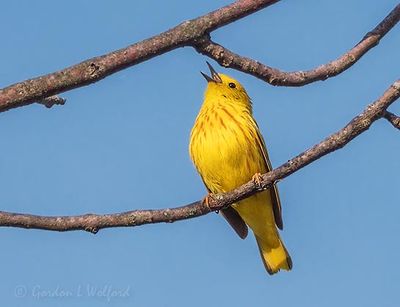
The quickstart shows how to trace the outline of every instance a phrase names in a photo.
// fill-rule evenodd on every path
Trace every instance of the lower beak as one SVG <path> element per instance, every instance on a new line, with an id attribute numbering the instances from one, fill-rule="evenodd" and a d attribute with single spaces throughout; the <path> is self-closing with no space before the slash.
<path id="1" fill-rule="evenodd" d="M 206 61 L 207 64 L 209 68 L 211 75 L 211 77 L 207 75 L 202 72 L 201 73 L 203 76 L 207 81 L 208 82 L 222 83 L 222 80 L 218 74 L 208 61 Z"/>

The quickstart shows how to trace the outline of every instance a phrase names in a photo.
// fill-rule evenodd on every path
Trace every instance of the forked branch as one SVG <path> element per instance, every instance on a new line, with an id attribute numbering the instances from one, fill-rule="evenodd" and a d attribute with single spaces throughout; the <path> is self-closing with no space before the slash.
<path id="1" fill-rule="evenodd" d="M 244 57 L 234 53 L 226 48 L 212 41 L 209 36 L 205 36 L 195 44 L 197 51 L 214 59 L 222 66 L 235 69 L 254 76 L 272 85 L 281 86 L 301 86 L 333 77 L 345 71 L 357 62 L 366 53 L 380 42 L 381 38 L 385 36 L 400 20 L 400 3 L 388 14 L 386 18 L 377 25 L 374 29 L 369 32 L 351 49 L 338 58 L 330 62 L 307 71 L 303 71 L 285 72 L 275 68 L 270 67 L 250 58 Z"/>
<path id="2" fill-rule="evenodd" d="M 240 0 L 231 4 L 192 20 L 186 21 L 175 27 L 165 32 L 129 46 L 98 57 L 92 58 L 80 63 L 52 73 L 14 84 L 0 90 L 0 112 L 37 102 L 43 101 L 47 97 L 96 82 L 114 73 L 180 47 L 191 46 L 217 61 L 224 66 L 236 69 L 253 75 L 273 85 L 288 86 L 299 86 L 320 80 L 324 80 L 337 75 L 349 68 L 374 46 L 378 44 L 382 37 L 396 25 L 400 18 L 400 5 L 396 6 L 386 18 L 363 38 L 357 45 L 338 59 L 309 71 L 284 72 L 260 63 L 249 58 L 242 57 L 211 41 L 209 34 L 215 30 L 275 3 L 280 0 Z"/>
<path id="3" fill-rule="evenodd" d="M 14 84 L 0 90 L 0 112 L 26 105 L 42 100 L 47 97 L 96 82 L 112 74 L 132 66 L 180 47 L 191 46 L 193 42 L 208 33 L 257 11 L 279 1 L 280 0 L 240 0 L 231 4 L 192 20 L 186 21 L 175 27 L 160 34 L 129 46 L 104 55 L 89 59 L 80 63 L 52 73 Z"/>

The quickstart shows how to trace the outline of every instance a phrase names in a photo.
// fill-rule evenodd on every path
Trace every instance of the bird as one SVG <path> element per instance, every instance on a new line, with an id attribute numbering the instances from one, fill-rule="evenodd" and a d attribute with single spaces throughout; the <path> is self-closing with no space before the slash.
<path id="1" fill-rule="evenodd" d="M 228 192 L 251 180 L 259 183 L 261 179 L 261 174 L 269 172 L 272 168 L 268 155 L 264 139 L 253 116 L 251 100 L 243 86 L 236 80 L 222 73 L 217 73 L 210 63 L 206 62 L 210 71 L 210 76 L 202 72 L 201 73 L 207 82 L 203 103 L 190 133 L 189 152 L 192 161 L 207 189 L 208 193 L 205 202 L 211 194 Z M 248 232 L 248 227 L 253 231 L 265 269 L 271 275 L 276 273 L 282 269 L 288 271 L 292 269 L 292 260 L 280 237 L 278 230 L 283 228 L 281 205 L 277 187 L 275 183 L 269 189 L 253 195 L 219 211 L 232 227 L 241 239 L 246 239 Z"/>

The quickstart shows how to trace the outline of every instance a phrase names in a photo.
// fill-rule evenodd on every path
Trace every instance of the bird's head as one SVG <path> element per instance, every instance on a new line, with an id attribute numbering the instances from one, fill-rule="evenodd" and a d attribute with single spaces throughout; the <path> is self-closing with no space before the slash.
<path id="1" fill-rule="evenodd" d="M 205 93 L 206 97 L 215 99 L 222 100 L 226 99 L 232 102 L 235 101 L 242 104 L 251 105 L 251 101 L 246 91 L 242 85 L 236 80 L 229 76 L 216 72 L 214 68 L 207 62 L 208 68 L 209 66 L 211 76 L 206 75 L 202 71 L 201 73 L 208 83 Z"/>

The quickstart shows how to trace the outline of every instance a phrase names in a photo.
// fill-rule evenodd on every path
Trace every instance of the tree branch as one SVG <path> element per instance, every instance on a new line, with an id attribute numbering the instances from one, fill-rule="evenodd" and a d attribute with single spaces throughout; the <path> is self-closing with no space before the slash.
<path id="1" fill-rule="evenodd" d="M 279 1 L 280 0 L 240 0 L 217 10 L 192 20 L 186 21 L 175 27 L 158 35 L 113 52 L 98 57 L 92 58 L 78 64 L 59 71 L 11 85 L 0 90 L 0 112 L 41 101 L 47 97 L 96 82 L 114 73 L 180 47 L 191 46 L 213 58 L 225 66 L 231 67 L 256 76 L 274 85 L 298 86 L 337 75 L 353 65 L 361 56 L 378 43 L 381 38 L 400 20 L 400 4 L 373 30 L 368 33 L 360 43 L 339 59 L 310 71 L 285 73 L 247 58 L 243 58 L 212 42 L 209 38 L 209 33 L 221 27 L 262 9 Z"/>
<path id="2" fill-rule="evenodd" d="M 113 52 L 98 57 L 92 58 L 78 64 L 53 73 L 28 80 L 8 86 L 0 91 L 0 112 L 26 105 L 39 101 L 46 97 L 51 96 L 69 90 L 96 82 L 114 73 L 149 59 L 180 47 L 192 45 L 193 42 L 201 37 L 205 34 L 225 25 L 235 21 L 279 1 L 280 0 L 240 0 L 231 4 L 192 20 L 186 21 L 175 27 L 158 35 Z"/>
<path id="3" fill-rule="evenodd" d="M 359 115 L 354 118 L 342 129 L 331 135 L 321 142 L 300 154 L 279 167 L 266 174 L 262 175 L 262 180 L 259 185 L 251 181 L 227 193 L 213 195 L 208 205 L 201 201 L 195 202 L 186 206 L 168 209 L 150 210 L 136 210 L 122 213 L 102 215 L 90 214 L 78 216 L 69 216 L 51 217 L 4 212 L 0 211 L 0 227 L 7 227 L 31 228 L 58 231 L 85 230 L 94 233 L 103 228 L 136 226 L 153 223 L 170 222 L 197 217 L 213 211 L 219 210 L 269 187 L 275 182 L 288 176 L 316 160 L 344 146 L 371 126 L 373 122 L 387 115 L 386 109 L 400 96 L 400 78 L 388 88 L 381 97 L 371 104 Z"/>
<path id="4" fill-rule="evenodd" d="M 328 63 L 307 71 L 303 71 L 285 72 L 275 68 L 270 67 L 250 58 L 243 57 L 212 41 L 209 36 L 205 36 L 196 43 L 195 47 L 197 51 L 215 60 L 222 66 L 235 69 L 254 76 L 275 86 L 302 86 L 317 81 L 325 80 L 341 73 L 349 68 L 354 64 L 367 52 L 378 44 L 382 37 L 383 37 L 400 21 L 400 3 L 389 14 L 385 19 L 381 22 L 371 31 L 366 34 L 362 40 L 351 49 L 340 57 Z"/>
<path id="5" fill-rule="evenodd" d="M 395 128 L 400 129 L 400 117 L 399 117 L 392 113 L 386 110 L 383 117 L 389 121 Z"/>

